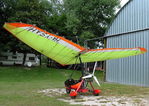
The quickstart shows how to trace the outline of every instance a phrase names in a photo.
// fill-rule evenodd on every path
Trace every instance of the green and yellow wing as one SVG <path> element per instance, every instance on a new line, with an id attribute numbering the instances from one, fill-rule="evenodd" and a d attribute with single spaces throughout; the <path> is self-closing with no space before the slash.
<path id="1" fill-rule="evenodd" d="M 82 61 L 85 62 L 90 62 L 101 61 L 113 59 L 122 58 L 126 57 L 131 56 L 142 54 L 146 52 L 147 50 L 145 48 L 141 48 L 140 47 L 136 48 L 113 48 L 97 49 L 93 49 L 89 50 L 83 54 L 81 56 Z"/>
<path id="2" fill-rule="evenodd" d="M 37 27 L 32 25 L 21 23 L 5 23 L 4 26 L 5 29 L 11 33 L 20 40 L 29 46 L 41 53 L 63 65 L 70 64 L 69 62 L 69 61 L 73 62 L 71 64 L 74 64 L 76 59 L 75 60 L 75 56 L 79 54 L 80 52 L 81 51 L 85 49 L 85 48 L 82 47 L 62 37 L 52 34 Z"/>
<path id="3" fill-rule="evenodd" d="M 112 59 L 120 58 L 142 54 L 146 52 L 146 49 L 144 48 L 114 48 L 98 49 L 94 49 L 88 50 L 62 37 L 52 34 L 37 27 L 36 26 L 22 23 L 5 23 L 4 26 L 5 29 L 11 33 L 20 40 L 29 46 L 48 57 L 63 65 L 66 65 L 80 63 L 78 56 L 80 56 L 82 60 L 83 63 L 88 62 L 102 61 Z"/>

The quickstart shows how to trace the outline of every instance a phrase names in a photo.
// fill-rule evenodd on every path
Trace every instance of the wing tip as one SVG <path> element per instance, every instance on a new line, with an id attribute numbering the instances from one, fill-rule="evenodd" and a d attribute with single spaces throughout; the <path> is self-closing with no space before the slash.
<path id="1" fill-rule="evenodd" d="M 141 53 L 143 53 L 147 52 L 147 49 L 146 48 L 138 47 L 140 49 Z"/>

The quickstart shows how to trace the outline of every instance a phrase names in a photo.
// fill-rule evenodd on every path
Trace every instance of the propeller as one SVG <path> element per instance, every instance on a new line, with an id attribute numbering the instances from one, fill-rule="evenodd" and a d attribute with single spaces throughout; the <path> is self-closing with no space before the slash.
<path id="1" fill-rule="evenodd" d="M 96 76 L 93 76 L 94 79 L 98 86 L 100 86 L 100 85 L 99 81 L 98 81 Z"/>
<path id="2" fill-rule="evenodd" d="M 97 64 L 97 62 L 95 62 L 94 69 L 93 68 L 93 73 L 83 77 L 81 78 L 85 79 L 93 77 L 93 78 L 99 87 L 100 85 L 100 84 L 96 76 L 94 76 L 95 71 Z"/>

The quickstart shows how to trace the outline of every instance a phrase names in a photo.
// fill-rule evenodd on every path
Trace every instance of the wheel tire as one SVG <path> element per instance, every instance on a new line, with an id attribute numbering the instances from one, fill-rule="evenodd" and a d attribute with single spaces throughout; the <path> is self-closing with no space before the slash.
<path id="1" fill-rule="evenodd" d="M 70 94 L 71 90 L 66 88 L 66 93 L 69 94 Z"/>
<path id="2" fill-rule="evenodd" d="M 97 89 L 93 91 L 93 95 L 96 96 L 100 95 L 98 94 L 101 93 L 101 90 Z"/>
<path id="3" fill-rule="evenodd" d="M 71 96 L 71 99 L 76 99 L 76 96 Z"/>
<path id="4" fill-rule="evenodd" d="M 99 96 L 99 94 L 94 94 L 94 96 Z"/>
<path id="5" fill-rule="evenodd" d="M 77 95 L 77 92 L 75 91 L 71 91 L 70 94 L 69 94 L 72 99 L 75 99 Z"/>

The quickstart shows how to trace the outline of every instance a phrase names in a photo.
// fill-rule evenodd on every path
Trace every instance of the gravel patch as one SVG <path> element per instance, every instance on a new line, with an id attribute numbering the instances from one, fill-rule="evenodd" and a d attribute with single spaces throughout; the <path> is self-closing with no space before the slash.
<path id="1" fill-rule="evenodd" d="M 38 92 L 50 97 L 58 96 L 60 96 L 58 97 L 63 96 L 60 98 L 57 99 L 59 100 L 70 103 L 70 104 L 74 104 L 78 105 L 77 104 L 85 106 L 149 106 L 149 97 L 138 97 L 134 96 L 132 97 L 118 96 L 120 97 L 112 96 L 101 96 L 85 95 L 78 95 L 76 99 L 71 99 L 67 93 L 68 96 L 63 97 L 64 94 L 65 96 L 66 94 L 65 89 L 44 89 L 46 90 L 42 90 Z"/>

